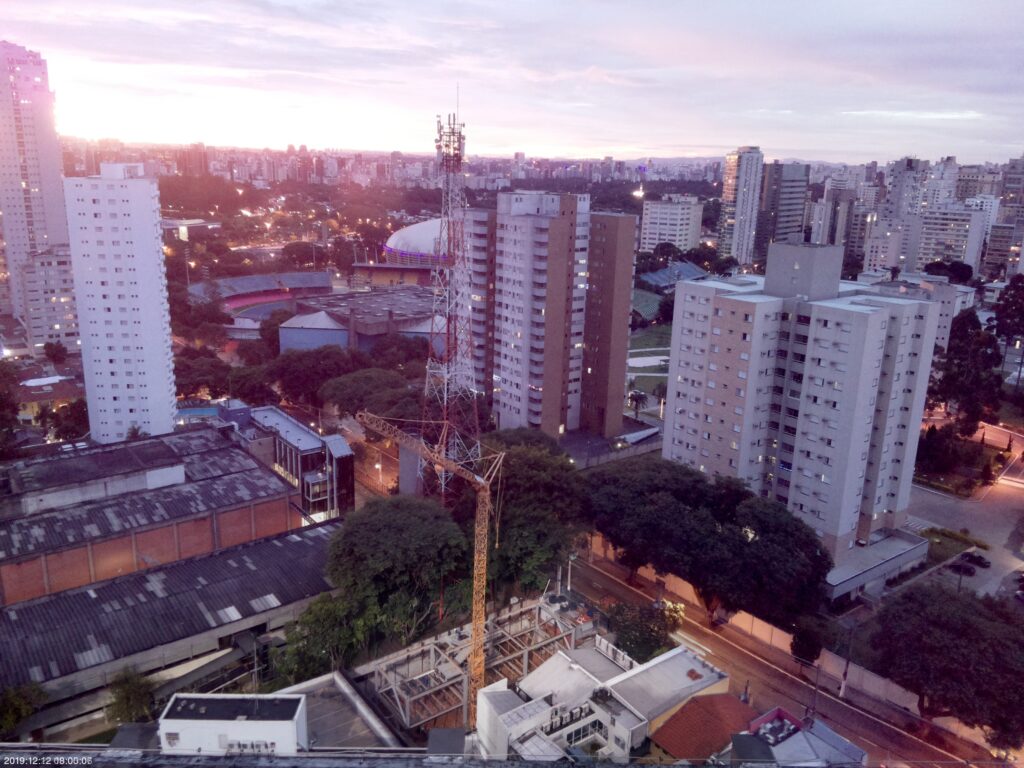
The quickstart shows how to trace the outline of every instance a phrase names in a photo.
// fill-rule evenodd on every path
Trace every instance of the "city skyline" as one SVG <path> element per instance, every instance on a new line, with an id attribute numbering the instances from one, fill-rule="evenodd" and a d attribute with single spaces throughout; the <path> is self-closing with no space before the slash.
<path id="1" fill-rule="evenodd" d="M 400 2 L 367 6 L 353 2 L 344 15 L 312 2 L 246 4 L 225 0 L 200 10 L 178 0 L 154 9 L 134 9 L 124 0 L 97 0 L 86 10 L 67 0 L 40 0 L 31 6 L 8 7 L 1 14 L 5 38 L 40 52 L 48 61 L 62 135 L 153 143 L 205 143 L 256 148 L 304 144 L 318 148 L 423 151 L 426 116 L 455 107 L 458 84 L 460 115 L 472 128 L 471 154 L 491 155 L 659 157 L 714 156 L 744 144 L 759 144 L 768 158 L 846 161 L 955 154 L 961 162 L 1000 161 L 1022 154 L 1015 128 L 1024 114 L 1012 49 L 1022 24 L 1008 3 L 995 1 L 967 6 L 869 3 L 850 9 L 796 2 L 743 8 L 744 24 L 732 24 L 724 8 L 659 4 L 646 14 L 628 14 L 609 3 L 504 8 L 487 3 L 451 4 L 426 10 Z"/>

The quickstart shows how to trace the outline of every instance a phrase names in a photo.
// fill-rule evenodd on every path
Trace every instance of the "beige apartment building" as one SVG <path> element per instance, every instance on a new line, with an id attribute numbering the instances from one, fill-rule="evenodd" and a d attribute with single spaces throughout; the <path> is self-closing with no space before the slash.
<path id="1" fill-rule="evenodd" d="M 677 288 L 670 363 L 663 456 L 708 474 L 742 478 L 755 492 L 784 504 L 817 533 L 837 564 L 829 578 L 830 597 L 879 586 L 886 578 L 920 560 L 927 542 L 903 530 L 936 331 L 938 305 L 926 300 L 884 295 L 841 280 L 842 247 L 774 242 L 769 249 L 766 275 L 684 281 Z"/>

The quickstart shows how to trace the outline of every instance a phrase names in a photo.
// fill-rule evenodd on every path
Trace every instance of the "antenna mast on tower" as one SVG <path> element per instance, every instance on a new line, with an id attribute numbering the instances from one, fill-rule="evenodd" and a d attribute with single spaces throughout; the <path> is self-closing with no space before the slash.
<path id="1" fill-rule="evenodd" d="M 474 387 L 473 344 L 470 329 L 471 281 L 465 239 L 466 202 L 463 175 L 465 142 L 463 127 L 456 114 L 449 114 L 445 122 L 438 116 L 436 142 L 438 171 L 442 192 L 441 218 L 433 274 L 434 304 L 430 356 L 426 371 L 423 429 L 425 441 L 443 450 L 446 457 L 472 468 L 480 458 L 477 394 Z M 453 473 L 436 467 L 440 493 L 446 496 Z M 433 472 L 424 472 L 420 474 L 425 481 Z"/>

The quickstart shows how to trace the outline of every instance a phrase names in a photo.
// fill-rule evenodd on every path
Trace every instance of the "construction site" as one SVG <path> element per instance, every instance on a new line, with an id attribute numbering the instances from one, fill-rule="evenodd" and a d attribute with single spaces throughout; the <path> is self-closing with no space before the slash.
<path id="1" fill-rule="evenodd" d="M 463 727 L 469 720 L 471 699 L 469 665 L 472 650 L 470 624 L 421 641 L 416 644 L 352 670 L 353 681 L 364 696 L 375 704 L 394 731 L 416 737 L 433 728 Z M 512 604 L 487 619 L 485 635 L 486 661 L 486 685 L 506 678 L 511 687 L 558 651 L 574 649 L 583 641 L 597 633 L 594 623 L 587 614 L 561 597 L 551 596 Z"/>

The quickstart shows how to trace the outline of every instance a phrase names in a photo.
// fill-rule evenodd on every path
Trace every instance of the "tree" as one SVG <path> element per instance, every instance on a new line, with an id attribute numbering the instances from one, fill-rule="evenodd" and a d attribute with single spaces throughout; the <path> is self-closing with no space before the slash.
<path id="1" fill-rule="evenodd" d="M 241 340 L 236 349 L 236 353 L 244 365 L 249 366 L 256 366 L 267 362 L 275 356 L 272 349 L 262 340 Z"/>
<path id="2" fill-rule="evenodd" d="M 328 557 L 327 576 L 347 601 L 353 603 L 357 615 L 371 618 L 377 631 L 406 645 L 428 627 L 441 601 L 443 584 L 454 582 L 456 574 L 467 567 L 467 540 L 447 511 L 435 502 L 412 497 L 399 496 L 386 499 L 375 499 L 349 515 L 331 543 Z"/>
<path id="3" fill-rule="evenodd" d="M 107 708 L 107 717 L 109 721 L 119 723 L 148 721 L 152 719 L 152 711 L 154 704 L 154 682 L 130 667 L 126 667 L 121 670 L 110 684 L 109 689 L 112 699 Z"/>
<path id="4" fill-rule="evenodd" d="M 426 339 L 419 337 L 410 337 L 392 333 L 380 337 L 374 344 L 369 355 L 376 366 L 383 369 L 404 371 L 407 364 L 415 362 L 425 363 L 429 355 L 429 343 Z"/>
<path id="5" fill-rule="evenodd" d="M 355 604 L 341 596 L 336 597 L 329 594 L 322 594 L 310 603 L 295 623 L 286 630 L 287 646 L 274 657 L 274 665 L 278 672 L 291 682 L 295 683 L 339 669 L 351 660 L 359 650 L 365 648 L 377 617 L 372 614 L 358 615 Z"/>
<path id="6" fill-rule="evenodd" d="M 250 405 L 257 406 L 278 404 L 280 399 L 277 394 L 268 383 L 268 375 L 264 366 L 251 366 L 231 369 L 228 379 L 229 392 L 231 396 L 239 399 Z"/>
<path id="7" fill-rule="evenodd" d="M 995 323 L 995 334 L 1004 340 L 1004 348 L 1008 349 L 1014 340 L 1024 337 L 1024 275 L 1013 275 L 1006 288 L 1001 291 L 999 299 L 994 307 Z M 1024 356 L 1022 355 L 1014 390 L 1019 390 L 1021 368 L 1024 364 Z"/>
<path id="8" fill-rule="evenodd" d="M 792 655 L 803 662 L 814 663 L 819 657 L 823 648 L 825 639 L 819 627 L 810 617 L 801 617 L 796 624 L 791 643 L 791 651 Z"/>
<path id="9" fill-rule="evenodd" d="M 991 744 L 999 748 L 1019 748 L 1024 742 L 1024 711 L 1019 702 L 1019 681 L 1024 678 L 1024 619 L 1008 601 L 979 597 L 969 590 L 958 592 L 933 582 L 907 588 L 885 602 L 878 616 L 880 631 L 871 639 L 880 656 L 881 673 L 918 695 L 918 706 L 922 717 L 931 718 L 953 715 L 968 725 L 984 729 Z"/>
<path id="10" fill-rule="evenodd" d="M 982 327 L 975 310 L 969 309 L 961 312 L 952 320 L 948 347 L 938 360 L 936 377 L 930 381 L 929 399 L 944 403 L 955 408 L 958 433 L 964 436 L 973 435 L 986 411 L 998 408 L 1002 387 L 1002 379 L 998 370 L 1001 358 L 996 337 Z"/>
<path id="11" fill-rule="evenodd" d="M 611 627 L 616 635 L 615 645 L 638 662 L 644 663 L 674 645 L 669 634 L 680 627 L 680 614 L 663 606 L 635 605 L 619 603 L 612 608 L 609 615 Z"/>
<path id="12" fill-rule="evenodd" d="M 319 390 L 318 397 L 323 403 L 335 405 L 342 414 L 354 414 L 367 408 L 367 401 L 390 390 L 399 390 L 402 397 L 410 395 L 409 385 L 403 376 L 398 373 L 380 368 L 365 368 L 327 381 Z"/>
<path id="13" fill-rule="evenodd" d="M 649 400 L 647 393 L 646 393 L 641 390 L 632 390 L 629 394 L 627 399 L 629 404 L 634 410 L 635 419 L 639 420 L 639 414 L 640 410 L 646 408 Z"/>
<path id="14" fill-rule="evenodd" d="M 178 394 L 183 397 L 188 397 L 205 392 L 210 398 L 215 399 L 227 394 L 229 387 L 229 378 L 231 366 L 210 353 L 212 356 L 192 357 L 177 356 L 174 360 L 174 368 Z"/>
<path id="15" fill-rule="evenodd" d="M 147 432 L 137 425 L 133 425 L 126 431 L 125 437 L 126 441 L 137 441 L 145 438 L 149 436 L 148 432 Z"/>
<path id="16" fill-rule="evenodd" d="M 813 531 L 780 504 L 755 496 L 735 479 L 719 479 L 711 484 L 697 471 L 665 461 L 633 460 L 597 470 L 589 475 L 590 507 L 596 527 L 621 551 L 620 562 L 634 570 L 649 563 L 659 573 L 673 573 L 690 582 L 704 605 L 709 620 L 719 611 L 747 610 L 769 621 L 787 623 L 818 607 L 824 593 L 824 580 L 832 563 Z"/>
<path id="17" fill-rule="evenodd" d="M 276 310 L 261 321 L 259 331 L 260 338 L 272 353 L 270 357 L 277 357 L 280 353 L 279 329 L 280 325 L 290 319 L 294 314 L 286 310 Z"/>
<path id="18" fill-rule="evenodd" d="M 568 557 L 587 517 L 587 495 L 580 476 L 561 449 L 551 450 L 536 444 L 502 444 L 503 440 L 514 440 L 520 437 L 517 429 L 513 435 L 498 433 L 496 437 L 488 436 L 487 443 L 506 451 L 500 481 L 493 489 L 500 514 L 499 525 L 492 531 L 495 541 L 490 570 L 498 582 L 515 590 L 538 591 L 543 588 L 555 565 Z M 460 519 L 471 520 L 470 510 L 466 509 Z"/>
<path id="19" fill-rule="evenodd" d="M 16 391 L 18 384 L 18 375 L 13 363 L 0 359 L 0 459 L 8 459 L 17 457 L 19 453 L 16 447 L 16 431 L 19 425 L 18 415 L 19 407 Z"/>
<path id="20" fill-rule="evenodd" d="M 34 683 L 0 690 L 0 737 L 5 737 L 11 735 L 18 724 L 35 712 L 46 700 L 46 695 L 38 685 Z"/>
<path id="21" fill-rule="evenodd" d="M 87 434 L 89 430 L 89 419 L 87 405 L 85 399 L 77 399 L 55 411 L 55 424 L 54 429 L 56 437 L 60 440 L 67 441 L 79 439 Z"/>
<path id="22" fill-rule="evenodd" d="M 973 275 L 973 268 L 969 265 L 963 262 L 957 261 L 934 261 L 924 266 L 924 272 L 929 275 L 944 276 L 949 278 L 950 282 L 965 285 L 970 282 Z"/>
<path id="23" fill-rule="evenodd" d="M 327 381 L 363 368 L 368 367 L 368 356 L 357 350 L 345 349 L 335 346 L 326 346 L 311 350 L 290 350 L 280 355 L 265 367 L 270 381 L 277 381 L 282 394 L 290 400 L 320 406 L 319 391 Z"/>
<path id="24" fill-rule="evenodd" d="M 64 344 L 59 341 L 55 342 L 48 342 L 44 343 L 43 349 L 45 357 L 51 362 L 56 365 L 63 363 L 67 359 L 68 351 Z"/>
<path id="25" fill-rule="evenodd" d="M 218 350 L 222 349 L 228 340 L 227 332 L 224 326 L 216 323 L 204 322 L 195 328 L 194 337 L 197 344 L 211 349 Z"/>

